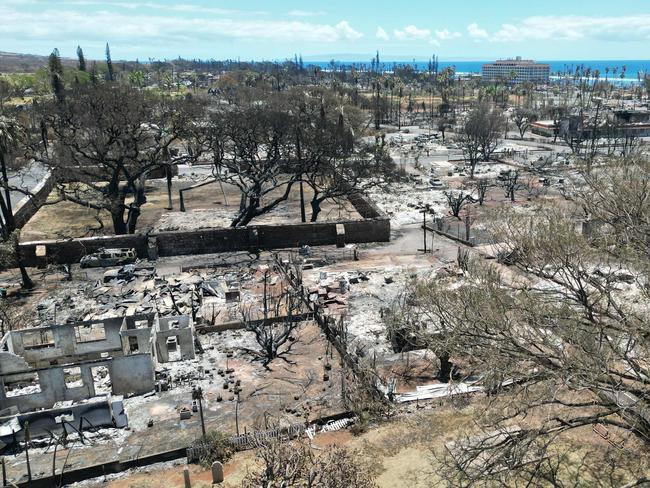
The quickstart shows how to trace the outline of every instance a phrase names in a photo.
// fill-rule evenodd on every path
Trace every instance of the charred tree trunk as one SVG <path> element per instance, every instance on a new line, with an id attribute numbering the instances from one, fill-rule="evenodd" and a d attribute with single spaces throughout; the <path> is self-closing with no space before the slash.
<path id="1" fill-rule="evenodd" d="M 141 213 L 141 206 L 146 203 L 146 200 L 144 184 L 138 184 L 135 189 L 134 200 L 129 209 L 127 221 L 127 230 L 129 234 L 134 234 L 136 229 L 137 221 Z"/>
<path id="2" fill-rule="evenodd" d="M 113 225 L 114 233 L 117 235 L 122 235 L 127 234 L 127 226 L 124 220 L 124 211 L 122 207 L 118 209 L 114 209 L 111 213 L 111 217 Z"/>
<path id="3" fill-rule="evenodd" d="M 168 195 L 168 203 L 167 210 L 171 210 L 173 209 L 172 198 L 172 173 L 171 166 L 167 165 L 166 168 L 167 191 Z"/>
<path id="4" fill-rule="evenodd" d="M 450 360 L 450 356 L 447 352 L 443 352 L 438 354 L 439 359 L 440 363 L 440 368 L 438 374 L 438 378 L 441 382 L 446 383 L 450 382 L 453 364 Z"/>
<path id="5" fill-rule="evenodd" d="M 2 175 L 2 183 L 4 190 L 4 200 L 2 203 L 2 211 L 7 235 L 10 235 L 16 228 L 11 199 L 11 193 L 9 187 L 8 173 L 7 172 L 5 155 L 0 151 L 0 168 Z"/>
<path id="6" fill-rule="evenodd" d="M 22 288 L 29 290 L 34 288 L 34 284 L 29 275 L 23 260 L 20 254 L 19 243 L 19 238 L 15 238 L 14 249 L 16 262 L 19 268 L 21 276 Z"/>
<path id="7" fill-rule="evenodd" d="M 312 222 L 316 222 L 321 211 L 321 200 L 317 198 L 313 198 L 310 203 L 311 204 L 312 212 L 310 221 Z"/>

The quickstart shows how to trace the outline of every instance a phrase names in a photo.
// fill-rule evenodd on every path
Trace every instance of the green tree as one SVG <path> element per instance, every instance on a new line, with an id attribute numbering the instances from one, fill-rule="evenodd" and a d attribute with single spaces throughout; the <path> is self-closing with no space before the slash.
<path id="1" fill-rule="evenodd" d="M 13 85 L 9 77 L 4 76 L 0 75 L 0 113 L 3 113 L 4 109 L 4 101 L 9 98 L 13 90 Z"/>
<path id="2" fill-rule="evenodd" d="M 83 71 L 84 73 L 86 70 L 86 62 L 82 48 L 79 45 L 77 48 L 78 63 L 78 67 L 79 71 Z"/>
<path id="3" fill-rule="evenodd" d="M 48 65 L 51 89 L 58 101 L 62 101 L 64 94 L 63 69 L 58 49 L 56 47 L 49 57 Z"/>
<path id="4" fill-rule="evenodd" d="M 144 86 L 145 78 L 144 72 L 140 70 L 137 70 L 130 73 L 129 74 L 129 82 L 133 85 L 139 88 L 141 88 Z"/>
<path id="5" fill-rule="evenodd" d="M 115 80 L 114 75 L 114 71 L 111 57 L 110 48 L 108 43 L 106 43 L 106 49 L 105 49 L 107 68 L 107 72 L 106 77 L 107 81 L 111 82 Z"/>
<path id="6" fill-rule="evenodd" d="M 98 80 L 97 72 L 97 68 L 96 63 L 94 60 L 91 67 L 90 76 L 90 81 L 94 84 L 96 84 Z"/>

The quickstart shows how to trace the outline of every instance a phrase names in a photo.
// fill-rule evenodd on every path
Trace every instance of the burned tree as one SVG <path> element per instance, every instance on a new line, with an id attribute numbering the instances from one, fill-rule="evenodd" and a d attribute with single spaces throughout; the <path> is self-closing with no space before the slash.
<path id="1" fill-rule="evenodd" d="M 304 178 L 312 190 L 311 206 L 312 210 L 311 221 L 315 223 L 321 210 L 321 204 L 328 199 L 344 198 L 389 181 L 395 170 L 395 165 L 382 141 L 373 145 L 365 146 L 351 154 L 320 158 L 304 171 Z"/>
<path id="2" fill-rule="evenodd" d="M 475 170 L 481 158 L 481 141 L 479 136 L 480 132 L 479 121 L 477 117 L 469 116 L 465 121 L 460 132 L 457 137 L 457 141 L 460 145 L 466 161 L 466 166 L 469 166 L 470 178 L 473 178 Z"/>
<path id="3" fill-rule="evenodd" d="M 592 428 L 606 436 L 617 434 L 626 441 L 627 458 L 647 459 L 650 424 L 647 407 L 650 350 L 647 343 L 648 319 L 647 315 L 649 242 L 647 193 L 650 169 L 647 160 L 634 160 L 594 169 L 584 177 L 585 185 L 577 196 L 578 204 L 604 225 L 593 238 L 577 230 L 572 213 L 544 207 L 531 216 L 512 212 L 501 214 L 489 231 L 502 250 L 518 256 L 513 265 L 519 273 L 504 273 L 496 266 L 473 260 L 464 276 L 429 280 L 412 302 L 428 307 L 434 323 L 445 323 L 446 335 L 427 335 L 431 347 L 448 351 L 452 360 L 462 365 L 461 376 L 479 373 L 488 396 L 479 425 L 493 442 L 463 442 L 456 445 L 462 455 L 465 481 L 475 484 L 500 478 L 506 460 L 511 472 L 524 469 L 529 485 L 542 480 L 541 462 L 530 464 L 529 453 L 538 448 L 552 452 L 572 433 Z M 627 472 L 627 486 L 639 486 L 644 475 Z"/>
<path id="4" fill-rule="evenodd" d="M 369 464 L 363 460 L 361 453 L 338 447 L 330 447 L 323 451 L 318 453 L 311 447 L 301 442 L 286 442 L 290 439 L 280 439 L 258 443 L 257 456 L 260 466 L 259 470 L 250 471 L 243 481 L 242 486 L 246 488 L 255 488 L 263 486 L 268 488 L 293 487 L 301 486 L 319 488 L 375 488 L 376 484 L 372 480 L 373 474 Z"/>
<path id="5" fill-rule="evenodd" d="M 317 90 L 309 93 L 294 93 L 289 101 L 292 112 L 296 114 L 295 170 L 300 175 L 301 193 L 303 182 L 309 186 L 312 192 L 311 205 L 311 222 L 317 221 L 323 201 L 342 199 L 381 183 L 393 173 L 394 166 L 382 139 L 377 139 L 374 146 L 370 144 L 359 144 L 359 138 L 365 117 L 358 109 L 350 105 L 340 97 Z"/>
<path id="6" fill-rule="evenodd" d="M 451 379 L 453 366 L 449 352 L 446 347 L 439 345 L 440 338 L 444 337 L 447 332 L 446 322 L 435 319 L 435 310 L 429 310 L 433 304 L 427 298 L 432 282 L 415 278 L 409 282 L 404 290 L 391 305 L 384 311 L 383 318 L 387 330 L 388 338 L 391 342 L 395 351 L 407 351 L 417 349 L 428 349 L 433 350 L 439 363 L 438 376 L 440 381 L 447 382 Z"/>
<path id="7" fill-rule="evenodd" d="M 21 281 L 23 289 L 30 289 L 34 288 L 34 284 L 29 275 L 20 253 L 19 245 L 20 231 L 16 230 L 0 241 L 0 269 L 4 269 L 12 267 L 18 267 L 21 275 Z"/>
<path id="8" fill-rule="evenodd" d="M 518 170 L 511 170 L 499 176 L 499 185 L 503 188 L 505 193 L 505 197 L 510 199 L 512 203 L 515 202 L 516 192 L 524 187 L 519 181 L 521 174 Z"/>
<path id="9" fill-rule="evenodd" d="M 99 211 L 108 211 L 116 234 L 134 233 L 141 208 L 146 202 L 145 183 L 150 172 L 164 166 L 186 162 L 196 158 L 179 151 L 178 156 L 172 156 L 172 147 L 182 144 L 182 137 L 192 125 L 189 102 L 157 98 L 152 94 L 136 90 L 126 85 L 92 85 L 78 86 L 60 102 L 41 106 L 39 110 L 48 140 L 42 141 L 38 138 L 33 145 L 34 157 L 60 176 L 56 188 L 60 200 L 72 202 Z"/>
<path id="10" fill-rule="evenodd" d="M 232 227 L 247 226 L 254 218 L 269 212 L 288 199 L 293 185 L 300 179 L 295 167 L 296 145 L 296 130 L 294 117 L 285 110 L 284 96 L 280 94 L 272 94 L 261 100 L 250 101 L 246 100 L 219 109 L 210 119 L 207 130 L 208 145 L 213 157 L 215 177 L 221 182 L 235 185 L 241 192 L 240 210 L 231 222 Z"/>
<path id="11" fill-rule="evenodd" d="M 504 121 L 502 113 L 489 107 L 486 103 L 481 103 L 468 113 L 457 137 L 457 141 L 461 146 L 470 170 L 470 178 L 474 178 L 475 169 L 480 161 L 489 161 L 497 146 L 501 135 L 503 131 Z"/>
<path id="12" fill-rule="evenodd" d="M 473 185 L 473 188 L 476 193 L 475 201 L 481 206 L 482 206 L 484 202 L 488 192 L 490 188 L 494 186 L 493 180 L 486 178 L 478 178 Z"/>
<path id="13" fill-rule="evenodd" d="M 284 356 L 289 353 L 294 340 L 293 334 L 300 325 L 301 315 L 301 299 L 298 293 L 283 287 L 281 283 L 276 286 L 271 284 L 270 273 L 266 271 L 263 277 L 263 285 L 262 308 L 250 306 L 241 308 L 242 316 L 247 330 L 254 333 L 259 350 L 253 352 L 262 359 L 264 366 L 268 368 L 269 364 L 278 357 L 288 361 Z M 272 289 L 277 290 L 279 287 L 279 293 L 273 294 Z"/>
<path id="14" fill-rule="evenodd" d="M 2 184 L 2 192 L 0 192 L 0 227 L 2 242 L 1 248 L 0 265 L 4 268 L 17 265 L 21 274 L 22 286 L 29 290 L 34 286 L 21 257 L 19 250 L 19 232 L 17 228 L 12 201 L 12 192 L 29 193 L 27 189 L 17 187 L 9 183 L 9 177 L 10 171 L 15 171 L 20 167 L 17 161 L 17 155 L 23 147 L 27 138 L 27 129 L 16 119 L 0 115 L 0 176 Z"/>
<path id="15" fill-rule="evenodd" d="M 472 194 L 467 194 L 462 191 L 443 191 L 447 201 L 450 208 L 450 215 L 456 218 L 461 221 L 460 214 L 463 208 L 468 204 L 473 202 Z"/>
<path id="16" fill-rule="evenodd" d="M 490 109 L 482 105 L 476 109 L 480 128 L 478 137 L 480 144 L 480 148 L 483 161 L 489 161 L 497 147 L 501 136 L 504 133 L 505 121 L 503 113 L 495 109 Z"/>
<path id="17" fill-rule="evenodd" d="M 537 119 L 537 114 L 534 110 L 527 108 L 521 107 L 517 107 L 512 118 L 512 119 L 518 130 L 522 141 L 526 132 L 530 127 Z"/>

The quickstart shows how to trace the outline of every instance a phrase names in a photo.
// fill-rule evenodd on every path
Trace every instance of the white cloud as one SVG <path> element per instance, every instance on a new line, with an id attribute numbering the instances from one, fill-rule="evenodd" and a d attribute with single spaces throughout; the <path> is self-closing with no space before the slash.
<path id="1" fill-rule="evenodd" d="M 45 10 L 38 12 L 26 12 L 0 6 L 0 39 L 19 39 L 49 42 L 52 46 L 83 42 L 102 42 L 121 43 L 131 46 L 138 43 L 163 45 L 213 41 L 217 39 L 244 40 L 279 42 L 321 42 L 354 41 L 363 36 L 344 20 L 334 25 L 297 21 L 201 16 L 197 15 L 188 17 L 144 14 L 134 12 L 122 13 L 114 11 L 95 11 L 92 15 L 70 10 Z"/>
<path id="2" fill-rule="evenodd" d="M 436 37 L 437 39 L 442 41 L 447 40 L 452 40 L 458 38 L 462 36 L 459 32 L 452 32 L 447 29 L 442 29 L 444 30 L 436 30 Z"/>
<path id="3" fill-rule="evenodd" d="M 469 25 L 468 24 L 467 30 L 470 37 L 474 39 L 485 39 L 489 37 L 488 32 L 484 29 L 480 28 L 477 23 L 473 23 Z"/>
<path id="4" fill-rule="evenodd" d="M 399 40 L 404 41 L 414 41 L 427 42 L 433 45 L 439 46 L 441 41 L 452 40 L 461 37 L 461 33 L 449 31 L 448 29 L 436 30 L 434 35 L 429 29 L 418 28 L 416 25 L 409 25 L 402 29 L 398 29 L 394 30 L 394 37 Z"/>
<path id="5" fill-rule="evenodd" d="M 348 40 L 357 40 L 364 36 L 363 34 L 353 29 L 347 21 L 340 21 L 335 27 L 337 34 L 337 39 L 332 39 L 335 40 L 343 39 Z"/>
<path id="6" fill-rule="evenodd" d="M 289 16 L 300 17 L 310 17 L 326 15 L 324 11 L 311 11 L 299 10 L 295 9 L 297 10 L 291 10 L 288 14 Z"/>
<path id="7" fill-rule="evenodd" d="M 579 16 L 575 15 L 557 16 L 536 16 L 528 17 L 517 23 L 505 23 L 494 33 L 488 34 L 490 40 L 498 42 L 512 42 L 558 40 L 564 41 L 587 40 L 600 40 L 624 42 L 650 40 L 650 13 L 631 16 Z M 487 33 L 473 24 L 467 28 L 476 27 L 475 32 Z"/>
<path id="8" fill-rule="evenodd" d="M 215 7 L 209 7 L 193 4 L 165 4 L 154 2 L 129 2 L 98 0 L 62 0 L 61 4 L 76 6 L 91 6 L 106 7 L 112 9 L 127 9 L 131 10 L 142 9 L 149 11 L 185 12 L 194 13 L 205 15 L 209 14 L 214 15 L 227 15 L 246 14 L 267 15 L 269 12 L 259 11 L 247 11 L 235 9 L 227 9 Z M 15 1 L 33 1 L 31 0 L 12 0 Z"/>
<path id="9" fill-rule="evenodd" d="M 378 26 L 376 32 L 376 38 L 386 41 L 390 40 L 390 38 L 387 32 L 380 26 Z"/>
<path id="10" fill-rule="evenodd" d="M 420 29 L 414 25 L 410 25 L 401 30 L 394 30 L 394 35 L 397 39 L 402 40 L 406 40 L 410 41 L 415 40 L 431 40 L 431 31 L 428 29 Z"/>

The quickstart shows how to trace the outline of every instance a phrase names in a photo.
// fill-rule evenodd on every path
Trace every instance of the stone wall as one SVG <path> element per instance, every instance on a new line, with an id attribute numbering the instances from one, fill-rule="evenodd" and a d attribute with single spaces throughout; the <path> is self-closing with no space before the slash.
<path id="1" fill-rule="evenodd" d="M 361 194 L 354 194 L 349 199 L 363 219 L 342 221 L 248 226 L 243 228 L 220 228 L 186 231 L 164 232 L 146 235 L 142 234 L 52 241 L 28 242 L 19 244 L 26 265 L 30 266 L 76 263 L 85 255 L 103 248 L 135 248 L 140 258 L 219 253 L 224 252 L 265 250 L 309 246 L 378 242 L 386 242 L 390 240 L 390 219 L 386 216 L 369 200 Z M 46 258 L 36 256 L 36 250 L 38 245 L 46 247 Z M 148 248 L 153 243 L 153 249 Z"/>
<path id="2" fill-rule="evenodd" d="M 384 215 L 380 209 L 365 195 L 361 193 L 352 193 L 348 198 L 350 202 L 358 213 L 365 219 L 372 219 L 384 217 Z"/>
<path id="3" fill-rule="evenodd" d="M 63 264 L 78 263 L 83 256 L 93 253 L 103 248 L 134 248 L 140 258 L 148 258 L 147 236 L 142 234 L 109 236 L 60 240 L 36 241 L 24 242 L 20 244 L 20 251 L 26 265 L 35 267 L 47 264 Z M 40 257 L 36 255 L 37 246 L 44 246 L 46 253 L 45 257 Z"/>
<path id="4" fill-rule="evenodd" d="M 16 422 L 20 430 L 0 436 L 0 441 L 7 446 L 16 446 L 16 443 L 24 441 L 25 437 L 25 423 L 29 422 L 29 430 L 31 439 L 42 437 L 50 437 L 53 433 L 58 434 L 63 433 L 72 434 L 82 425 L 83 430 L 88 428 L 107 427 L 113 427 L 122 428 L 128 426 L 128 419 L 121 400 L 109 399 L 104 397 L 80 404 L 54 409 L 40 410 L 32 412 L 20 413 L 14 416 L 0 417 L 0 423 Z M 62 415 L 73 418 L 67 422 L 57 422 L 56 419 Z"/>
<path id="5" fill-rule="evenodd" d="M 138 395 L 152 391 L 155 386 L 155 376 L 154 365 L 150 354 L 146 353 L 114 358 L 111 362 L 109 368 L 112 385 L 112 393 L 115 395 L 129 395 L 133 394 Z"/>

